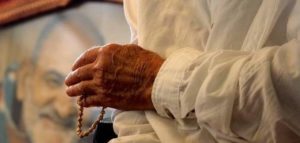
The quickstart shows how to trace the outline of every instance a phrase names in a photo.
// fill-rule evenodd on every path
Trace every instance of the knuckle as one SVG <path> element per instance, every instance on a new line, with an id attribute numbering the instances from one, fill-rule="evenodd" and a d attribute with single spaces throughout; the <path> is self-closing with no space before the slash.
<path id="1" fill-rule="evenodd" d="M 91 72 L 93 73 L 90 73 L 94 75 L 92 76 L 95 78 L 102 78 L 103 77 L 103 73 L 104 69 L 103 67 L 104 67 L 102 63 L 98 63 L 96 64 L 91 67 Z"/>
<path id="2" fill-rule="evenodd" d="M 98 71 L 101 71 L 102 64 L 100 61 L 99 63 L 93 64 L 91 68 L 92 72 L 94 73 Z"/>
<path id="3" fill-rule="evenodd" d="M 121 48 L 122 46 L 123 45 L 112 43 L 110 43 L 106 45 L 105 44 L 104 48 L 100 48 L 104 50 L 103 51 L 105 54 L 106 52 L 111 53 L 111 52 L 116 50 L 117 49 Z"/>
<path id="4" fill-rule="evenodd" d="M 113 43 L 109 43 L 104 46 L 106 47 L 120 47 L 122 45 L 114 43 Z"/>
<path id="5" fill-rule="evenodd" d="M 94 46 L 90 48 L 85 51 L 84 53 L 92 53 L 96 50 L 101 48 L 101 46 Z"/>
<path id="6" fill-rule="evenodd" d="M 135 44 L 127 44 L 126 47 L 131 48 L 141 48 L 141 47 Z"/>
<path id="7" fill-rule="evenodd" d="M 109 67 L 109 61 L 108 57 L 104 55 L 104 57 L 103 55 L 100 59 L 96 60 L 98 61 L 94 63 L 96 64 L 93 64 L 92 69 L 96 71 L 102 71 L 107 68 L 108 65 Z"/>

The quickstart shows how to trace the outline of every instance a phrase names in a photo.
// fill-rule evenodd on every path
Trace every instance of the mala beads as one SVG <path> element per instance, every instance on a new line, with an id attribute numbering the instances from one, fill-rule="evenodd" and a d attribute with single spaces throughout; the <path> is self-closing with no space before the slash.
<path id="1" fill-rule="evenodd" d="M 102 107 L 102 111 L 101 109 L 99 116 L 98 114 L 97 120 L 87 129 L 89 130 L 83 131 L 82 130 L 82 125 L 83 115 L 84 107 L 80 105 L 79 104 L 79 109 L 77 123 L 78 121 L 77 127 L 77 131 L 76 129 L 77 135 L 81 138 L 82 138 L 86 136 L 87 136 L 94 131 L 99 123 L 103 120 L 105 112 L 105 107 Z M 79 101 L 83 100 L 83 96 L 82 95 L 79 99 Z"/>

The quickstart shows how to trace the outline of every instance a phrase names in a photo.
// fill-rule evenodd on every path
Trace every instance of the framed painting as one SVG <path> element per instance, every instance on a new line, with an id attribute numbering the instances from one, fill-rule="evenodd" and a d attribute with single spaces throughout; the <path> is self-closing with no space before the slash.
<path id="1" fill-rule="evenodd" d="M 71 0 L 0 0 L 0 25 L 1 25 L 20 19 L 43 12 L 60 7 L 63 7 L 67 5 L 70 1 Z"/>

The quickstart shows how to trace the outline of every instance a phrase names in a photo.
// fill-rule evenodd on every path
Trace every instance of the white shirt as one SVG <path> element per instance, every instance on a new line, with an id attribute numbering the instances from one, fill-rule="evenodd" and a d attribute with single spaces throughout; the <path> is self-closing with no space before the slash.
<path id="1" fill-rule="evenodd" d="M 118 113 L 114 119 L 114 128 L 119 137 L 110 141 L 110 143 L 229 143 L 233 142 L 244 143 L 300 143 L 300 0 L 294 0 L 170 0 L 128 0 L 124 3 L 126 16 L 132 32 L 132 39 L 142 47 L 157 53 L 166 59 L 158 74 L 153 87 L 152 98 L 156 111 L 130 111 Z"/>

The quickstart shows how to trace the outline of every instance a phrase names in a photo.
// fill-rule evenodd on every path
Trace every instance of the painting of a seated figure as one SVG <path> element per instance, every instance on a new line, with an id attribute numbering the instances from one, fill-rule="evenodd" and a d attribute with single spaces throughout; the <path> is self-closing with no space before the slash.
<path id="1" fill-rule="evenodd" d="M 94 45 L 102 45 L 111 41 L 125 43 L 128 39 L 129 32 L 123 16 L 122 6 L 109 3 L 93 3 L 91 4 L 86 4 L 77 8 L 55 13 L 34 19 L 0 31 L 1 38 L 0 45 L 6 45 L 5 49 L 1 49 L 6 56 L 6 63 L 2 64 L 0 69 L 3 70 L 3 77 L 1 80 L 2 88 L 0 104 L 0 143 L 68 143 L 91 142 L 91 136 L 80 140 L 76 135 L 77 104 L 75 100 L 67 97 L 65 91 L 64 80 L 72 65 L 75 60 L 81 53 Z M 84 116 L 85 129 L 95 120 L 98 115 L 99 109 L 88 109 Z M 112 109 L 108 109 L 105 121 L 109 122 Z M 6 38 L 8 42 L 13 40 L 14 44 L 10 44 L 4 43 Z M 115 29 L 118 33 L 111 32 Z M 93 10 L 98 12 L 97 14 Z"/>

